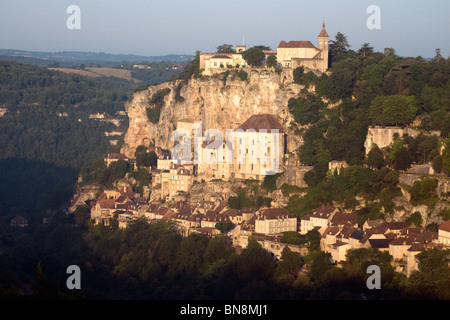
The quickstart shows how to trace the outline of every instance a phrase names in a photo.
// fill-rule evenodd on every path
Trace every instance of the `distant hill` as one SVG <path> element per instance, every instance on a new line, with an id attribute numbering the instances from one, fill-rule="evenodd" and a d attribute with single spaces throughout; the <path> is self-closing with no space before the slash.
<path id="1" fill-rule="evenodd" d="M 150 62 L 169 61 L 179 63 L 189 61 L 195 57 L 192 55 L 182 55 L 172 54 L 161 56 L 142 56 L 131 54 L 112 54 L 101 52 L 98 53 L 94 52 L 77 52 L 73 51 L 55 52 L 48 52 L 28 51 L 12 49 L 0 49 L 0 56 L 7 56 L 16 58 L 20 62 L 25 63 L 23 58 L 30 59 L 30 63 L 37 64 L 42 61 L 42 66 L 52 62 L 72 63 L 93 62 L 109 62 L 113 63 L 124 62 L 130 63 L 139 62 Z"/>

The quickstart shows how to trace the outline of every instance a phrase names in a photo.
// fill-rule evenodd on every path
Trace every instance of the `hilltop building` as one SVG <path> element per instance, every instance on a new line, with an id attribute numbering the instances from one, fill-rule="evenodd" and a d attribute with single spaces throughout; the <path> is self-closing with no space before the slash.
<path id="1" fill-rule="evenodd" d="M 329 41 L 329 37 L 325 27 L 325 23 L 323 23 L 321 32 L 318 36 L 318 44 L 317 48 L 311 41 L 281 41 L 278 46 L 276 51 L 272 50 L 262 50 L 265 56 L 265 60 L 272 55 L 276 56 L 279 67 L 294 69 L 301 66 L 313 70 L 324 72 L 328 69 Z M 200 53 L 200 61 L 199 68 L 209 73 L 226 68 L 246 67 L 249 66 L 241 54 L 246 51 L 246 45 L 237 45 L 235 53 Z"/>

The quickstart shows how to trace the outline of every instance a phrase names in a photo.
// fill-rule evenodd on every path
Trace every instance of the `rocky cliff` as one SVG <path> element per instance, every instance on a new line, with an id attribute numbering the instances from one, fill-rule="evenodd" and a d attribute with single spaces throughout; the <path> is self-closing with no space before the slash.
<path id="1" fill-rule="evenodd" d="M 147 146 L 153 143 L 157 146 L 170 150 L 173 145 L 171 134 L 176 128 L 177 121 L 188 118 L 202 121 L 203 130 L 214 128 L 225 131 L 227 129 L 235 129 L 252 115 L 269 113 L 277 115 L 288 137 L 287 148 L 289 152 L 295 151 L 302 142 L 300 137 L 294 135 L 290 125 L 294 120 L 287 107 L 288 101 L 291 97 L 297 97 L 303 87 L 292 83 L 292 70 L 285 70 L 280 73 L 267 69 L 246 70 L 248 76 L 247 80 L 243 80 L 231 72 L 225 80 L 223 74 L 191 79 L 188 84 L 183 86 L 180 93 L 184 100 L 176 99 L 176 88 L 179 81 L 168 82 L 154 86 L 150 86 L 147 90 L 136 92 L 125 107 L 129 118 L 129 127 L 124 138 L 124 143 L 121 152 L 130 157 L 134 157 L 134 153 L 137 146 L 142 145 Z M 149 122 L 145 109 L 154 107 L 149 103 L 149 99 L 158 91 L 167 88 L 171 89 L 170 93 L 164 97 L 164 105 L 161 109 L 159 121 L 155 123 Z"/>

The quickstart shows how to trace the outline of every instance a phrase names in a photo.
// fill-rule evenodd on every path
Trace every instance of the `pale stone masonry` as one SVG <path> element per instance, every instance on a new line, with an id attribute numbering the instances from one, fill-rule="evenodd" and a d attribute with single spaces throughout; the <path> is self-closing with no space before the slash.
<path id="1" fill-rule="evenodd" d="M 278 67 L 294 69 L 301 66 L 308 69 L 320 72 L 324 72 L 328 69 L 329 41 L 329 36 L 325 28 L 325 23 L 323 23 L 321 32 L 318 36 L 318 47 L 309 41 L 280 41 L 276 50 L 263 50 L 264 56 L 264 64 L 269 56 L 276 56 Z M 236 51 L 232 53 L 200 53 L 200 59 L 199 68 L 207 75 L 212 74 L 216 71 L 222 72 L 229 68 L 244 67 L 249 66 L 241 54 L 247 50 L 245 45 L 240 46 L 236 46 Z"/>
<path id="2" fill-rule="evenodd" d="M 264 211 L 256 216 L 255 225 L 255 232 L 263 234 L 278 234 L 284 232 L 293 231 L 297 232 L 297 217 L 284 208 L 271 208 Z"/>
<path id="3" fill-rule="evenodd" d="M 438 241 L 443 244 L 449 246 L 450 246 L 450 220 L 445 222 L 439 227 L 438 232 Z"/>

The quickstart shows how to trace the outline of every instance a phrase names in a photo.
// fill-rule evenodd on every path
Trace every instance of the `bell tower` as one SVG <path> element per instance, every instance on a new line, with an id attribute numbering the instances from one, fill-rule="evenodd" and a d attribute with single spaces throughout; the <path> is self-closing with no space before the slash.
<path id="1" fill-rule="evenodd" d="M 322 29 L 318 37 L 318 47 L 322 52 L 321 56 L 323 60 L 323 64 L 321 70 L 321 71 L 325 72 L 328 68 L 329 47 L 329 37 L 325 28 L 325 22 L 323 22 Z"/>

